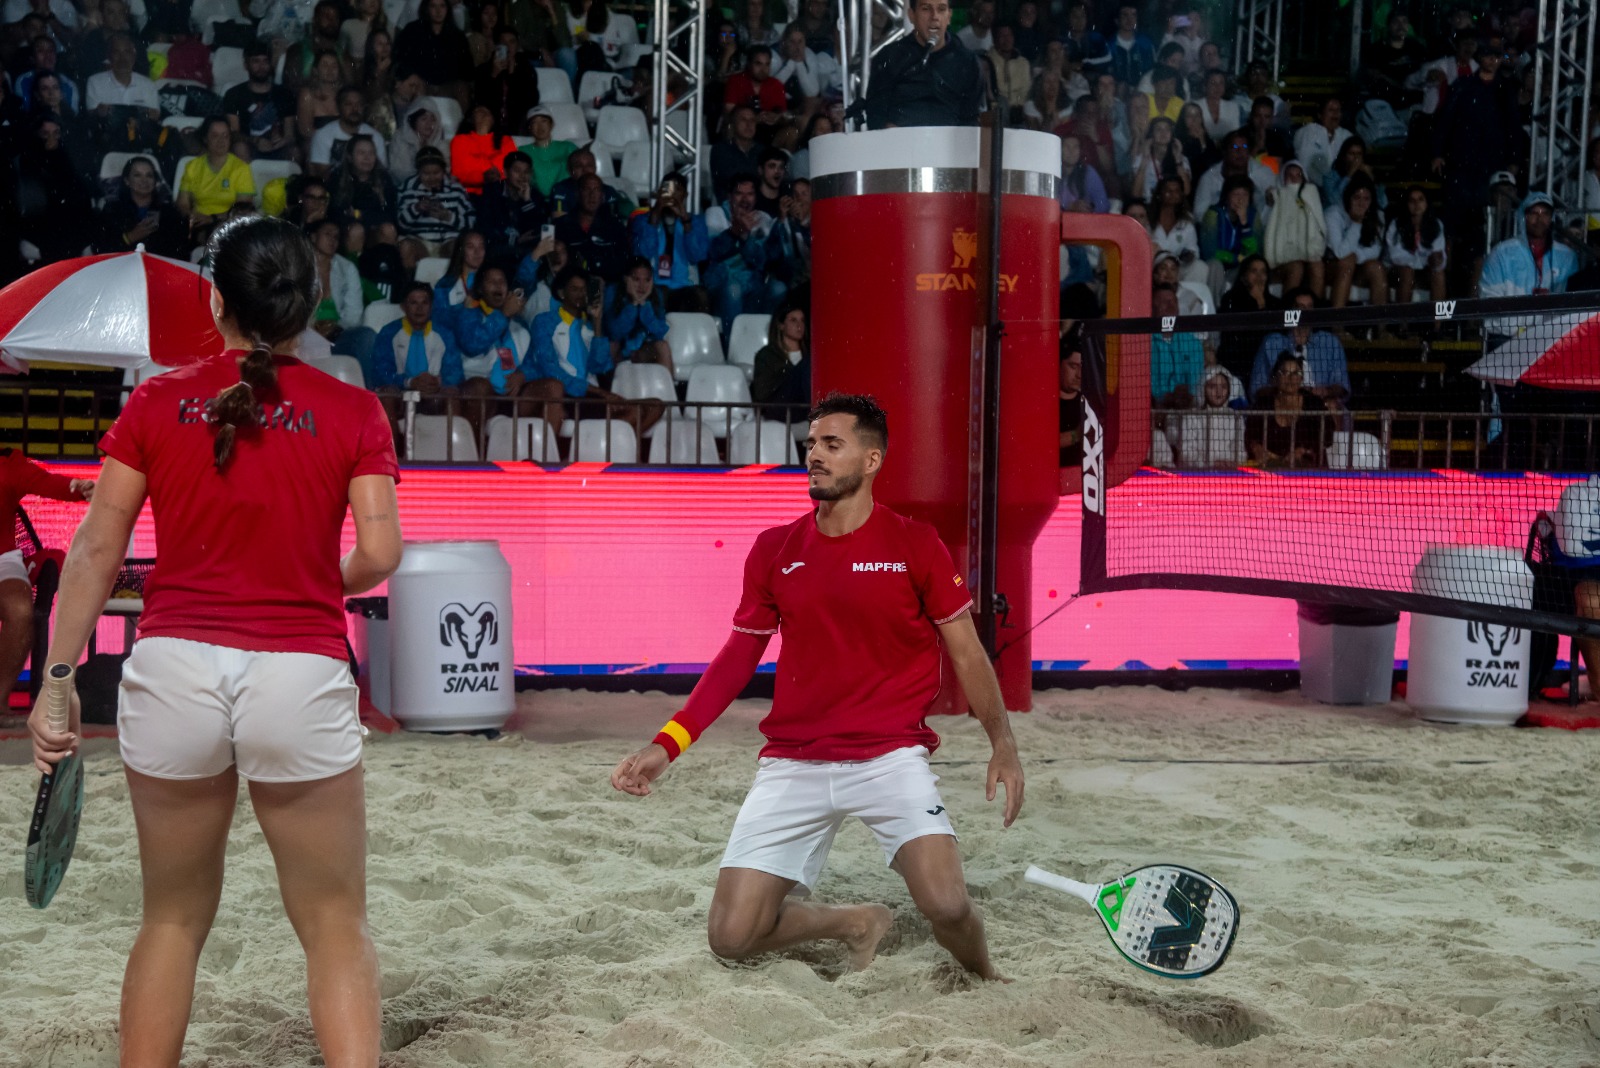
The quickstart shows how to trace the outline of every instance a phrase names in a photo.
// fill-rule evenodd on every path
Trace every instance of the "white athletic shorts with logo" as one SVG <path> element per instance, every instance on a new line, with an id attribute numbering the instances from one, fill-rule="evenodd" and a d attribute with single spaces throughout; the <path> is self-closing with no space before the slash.
<path id="1" fill-rule="evenodd" d="M 845 762 L 806 761 L 782 758 L 761 758 L 755 780 L 739 812 L 720 866 L 756 869 L 797 883 L 794 893 L 805 894 L 815 887 L 836 834 L 848 816 L 860 817 L 877 839 L 889 864 L 906 842 L 927 835 L 956 835 L 937 789 L 938 777 L 930 770 L 927 747 L 918 746 L 899 749 L 870 760 Z"/>
<path id="2" fill-rule="evenodd" d="M 178 638 L 149 637 L 138 640 L 124 666 L 119 698 L 118 730 L 122 759 L 132 770 L 158 778 L 185 780 L 212 777 L 235 765 L 246 780 L 265 782 L 301 782 L 331 777 L 358 765 L 363 751 L 357 692 L 347 661 L 310 653 L 248 651 Z"/>
<path id="3" fill-rule="evenodd" d="M 26 583 L 30 582 L 27 566 L 25 565 L 21 551 L 16 549 L 0 554 L 0 581 L 17 580 Z"/>

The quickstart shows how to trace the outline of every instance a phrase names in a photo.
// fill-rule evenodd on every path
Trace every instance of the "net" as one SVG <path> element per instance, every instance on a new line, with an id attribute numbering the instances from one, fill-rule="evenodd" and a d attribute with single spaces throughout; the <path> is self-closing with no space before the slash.
<path id="1" fill-rule="evenodd" d="M 1560 633 L 1600 636 L 1600 623 L 1577 611 L 1579 584 L 1600 581 L 1600 362 L 1600 291 L 1548 296 L 1337 309 L 1295 308 L 1246 314 L 1089 321 L 1077 333 L 1083 364 L 1081 593 L 1151 588 L 1208 590 L 1453 617 Z M 1156 310 L 1174 310 L 1157 292 Z"/>

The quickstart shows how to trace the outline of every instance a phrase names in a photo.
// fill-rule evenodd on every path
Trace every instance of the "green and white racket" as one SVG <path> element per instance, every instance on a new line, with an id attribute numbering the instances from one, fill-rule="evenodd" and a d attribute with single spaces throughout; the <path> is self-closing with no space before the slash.
<path id="1" fill-rule="evenodd" d="M 1222 965 L 1232 947 L 1240 921 L 1239 905 L 1228 890 L 1203 873 L 1175 865 L 1153 865 L 1136 869 L 1111 882 L 1097 885 L 1079 882 L 1030 865 L 1024 879 L 1076 896 L 1093 906 L 1117 950 L 1131 963 L 1154 974 L 1187 980 L 1210 974 Z"/>
<path id="2" fill-rule="evenodd" d="M 72 857 L 84 798 L 82 757 L 75 753 L 56 763 L 52 772 L 42 777 L 28 834 L 25 861 L 25 888 L 27 900 L 34 908 L 43 909 L 49 904 L 60 884 Z M 74 669 L 71 665 L 58 663 L 48 669 L 45 684 L 48 723 L 53 731 L 64 732 L 69 728 Z"/>

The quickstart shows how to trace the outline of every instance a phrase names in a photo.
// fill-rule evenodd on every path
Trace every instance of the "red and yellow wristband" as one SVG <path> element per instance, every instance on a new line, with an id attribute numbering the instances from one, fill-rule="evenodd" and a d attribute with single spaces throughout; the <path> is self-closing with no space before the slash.
<path id="1" fill-rule="evenodd" d="M 674 761 L 693 744 L 695 738 L 688 729 L 674 718 L 666 723 L 652 741 L 659 745 L 668 753 L 669 761 Z"/>

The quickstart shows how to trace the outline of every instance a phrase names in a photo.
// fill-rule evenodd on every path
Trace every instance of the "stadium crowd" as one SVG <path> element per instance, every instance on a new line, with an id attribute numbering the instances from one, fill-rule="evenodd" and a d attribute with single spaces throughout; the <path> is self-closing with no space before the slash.
<path id="1" fill-rule="evenodd" d="M 5 0 L 0 48 L 0 203 L 0 276 L 84 253 L 135 249 L 197 259 L 214 225 L 243 211 L 280 215 L 305 227 L 317 251 L 324 296 L 313 329 L 379 392 L 522 398 L 559 418 L 556 401 L 611 400 L 615 369 L 630 362 L 674 370 L 667 340 L 669 312 L 709 313 L 728 347 L 740 316 L 763 317 L 748 385 L 756 402 L 801 402 L 809 396 L 810 140 L 845 126 L 834 0 L 738 0 L 708 20 L 706 121 L 713 140 L 697 203 L 682 173 L 650 182 L 651 55 L 641 46 L 640 15 L 590 0 Z M 1179 313 L 1563 290 L 1583 267 L 1584 234 L 1561 229 L 1548 199 L 1529 194 L 1512 240 L 1487 248 L 1481 209 L 1498 198 L 1515 203 L 1528 141 L 1530 24 L 1519 4 L 1458 4 L 1443 35 L 1424 41 L 1395 6 L 1364 56 L 1362 76 L 1300 123 L 1265 63 L 1236 64 L 1209 29 L 1221 12 L 1215 1 L 977 0 L 954 14 L 933 0 L 910 14 L 916 34 L 880 52 L 864 117 L 874 126 L 1001 121 L 1061 135 L 1063 212 L 1120 212 L 1145 226 L 1156 253 L 1155 304 Z M 1204 368 L 1222 367 L 1234 402 L 1270 386 L 1279 354 L 1300 359 L 1307 387 L 1331 405 L 1349 396 L 1337 337 L 1324 339 L 1163 338 L 1158 404 L 1202 403 Z M 1063 273 L 1064 306 L 1099 284 L 1087 250 L 1072 248 Z M 1588 234 L 1600 233 L 1600 141 L 1590 146 L 1585 188 Z M 875 9 L 874 41 L 891 35 L 889 13 Z M 639 430 L 661 412 L 629 409 Z"/>

